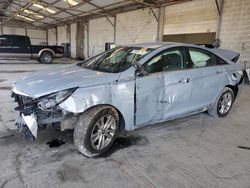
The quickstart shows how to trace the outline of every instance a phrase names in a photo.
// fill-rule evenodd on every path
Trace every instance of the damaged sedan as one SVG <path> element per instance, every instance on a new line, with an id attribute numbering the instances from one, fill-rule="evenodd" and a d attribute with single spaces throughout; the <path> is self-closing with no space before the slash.
<path id="1" fill-rule="evenodd" d="M 102 53 L 83 62 L 71 65 L 66 65 L 35 73 L 16 82 L 12 89 L 12 96 L 19 105 L 14 109 L 20 112 L 20 116 L 15 122 L 24 138 L 32 140 L 38 136 L 38 131 L 48 125 L 57 126 L 62 131 L 68 129 L 74 129 L 74 142 L 77 149 L 84 155 L 89 157 L 96 156 L 108 150 L 117 136 L 141 127 L 205 111 L 215 117 L 224 117 L 229 113 L 235 100 L 239 96 L 242 86 L 243 78 L 241 68 L 236 62 L 240 54 L 231 51 L 216 49 L 212 50 L 195 45 L 176 43 L 145 43 L 118 47 Z"/>

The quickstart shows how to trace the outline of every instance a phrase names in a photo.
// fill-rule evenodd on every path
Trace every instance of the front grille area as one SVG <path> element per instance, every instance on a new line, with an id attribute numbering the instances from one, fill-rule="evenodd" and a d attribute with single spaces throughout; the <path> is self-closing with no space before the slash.
<path id="1" fill-rule="evenodd" d="M 19 106 L 25 104 L 25 103 L 29 103 L 33 101 L 34 100 L 30 97 L 26 96 L 24 96 L 14 93 L 13 92 L 11 96 L 14 100 L 14 102 L 17 102 Z"/>
<path id="2" fill-rule="evenodd" d="M 35 107 L 36 109 L 37 103 L 37 102 L 30 97 L 21 95 L 15 93 L 11 93 L 13 94 L 11 95 L 14 100 L 14 101 L 18 103 L 18 106 L 14 109 L 18 111 L 19 111 L 25 115 L 28 115 L 34 112 Z"/>
<path id="3" fill-rule="evenodd" d="M 33 114 L 36 116 L 38 124 L 43 124 L 56 122 L 60 122 L 63 118 L 63 114 L 61 109 L 57 108 L 56 108 L 52 111 L 43 111 L 39 108 L 38 107 L 37 102 L 38 104 L 39 100 L 32 99 L 31 97 L 20 95 L 13 92 L 12 95 L 11 95 L 14 100 L 14 101 L 18 103 L 18 105 L 15 109 L 15 110 L 20 112 L 20 114 L 28 115 Z"/>

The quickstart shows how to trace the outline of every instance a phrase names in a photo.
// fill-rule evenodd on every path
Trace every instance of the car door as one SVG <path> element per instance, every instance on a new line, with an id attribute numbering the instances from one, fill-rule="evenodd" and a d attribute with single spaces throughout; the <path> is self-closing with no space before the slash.
<path id="1" fill-rule="evenodd" d="M 0 57 L 3 58 L 8 58 L 12 56 L 13 55 L 12 46 L 12 38 L 11 36 L 3 35 L 1 36 L 0 37 Z"/>
<path id="2" fill-rule="evenodd" d="M 29 38 L 25 36 L 13 36 L 13 40 L 12 51 L 15 57 L 20 58 L 31 58 L 31 48 Z"/>
<path id="3" fill-rule="evenodd" d="M 185 70 L 185 59 L 184 54 L 182 48 L 175 48 L 171 49 L 167 49 L 160 52 L 147 61 L 143 66 L 146 71 L 149 74 L 141 77 L 137 76 L 136 81 L 136 126 L 138 127 L 147 124 L 163 121 L 174 116 L 177 116 L 187 111 L 190 97 L 191 93 L 190 75 Z"/>
<path id="4" fill-rule="evenodd" d="M 196 80 L 194 81 L 196 85 L 192 91 L 190 103 L 190 110 L 194 110 L 205 107 L 212 103 L 216 96 L 221 92 L 225 85 L 225 70 L 226 62 L 225 62 L 218 60 L 216 56 L 212 53 L 203 49 L 198 48 L 194 48 L 188 47 L 187 50 L 192 71 L 194 74 L 198 75 Z"/>

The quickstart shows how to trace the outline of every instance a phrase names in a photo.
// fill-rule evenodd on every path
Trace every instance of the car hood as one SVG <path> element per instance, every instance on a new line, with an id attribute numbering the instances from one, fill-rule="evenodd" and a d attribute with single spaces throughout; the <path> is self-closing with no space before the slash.
<path id="1" fill-rule="evenodd" d="M 50 69 L 40 71 L 32 74 L 23 78 L 15 83 L 13 90 L 27 95 L 35 98 L 39 97 L 55 92 L 71 88 L 78 87 L 87 87 L 111 83 L 118 79 L 119 74 L 111 73 L 105 73 L 79 67 L 76 63 L 73 65 L 66 65 Z"/>

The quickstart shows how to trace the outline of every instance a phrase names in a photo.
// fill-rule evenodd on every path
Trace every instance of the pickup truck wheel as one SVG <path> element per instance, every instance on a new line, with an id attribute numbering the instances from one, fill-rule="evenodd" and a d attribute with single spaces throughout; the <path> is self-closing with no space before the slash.
<path id="1" fill-rule="evenodd" d="M 104 152 L 108 150 L 113 143 L 117 135 L 119 122 L 119 116 L 116 110 L 109 106 L 97 106 L 99 107 L 94 107 L 81 115 L 78 120 L 76 127 L 74 131 L 74 142 L 77 149 L 79 151 L 87 157 L 91 157 L 99 155 Z"/>
<path id="2" fill-rule="evenodd" d="M 51 64 L 53 60 L 53 56 L 52 53 L 48 52 L 43 52 L 40 57 L 39 59 L 39 63 L 40 62 L 43 64 Z"/>
<path id="3" fill-rule="evenodd" d="M 225 87 L 221 94 L 217 99 L 214 104 L 208 111 L 209 114 L 214 117 L 223 117 L 227 115 L 230 111 L 232 107 L 234 100 L 234 93 L 231 88 Z"/>

